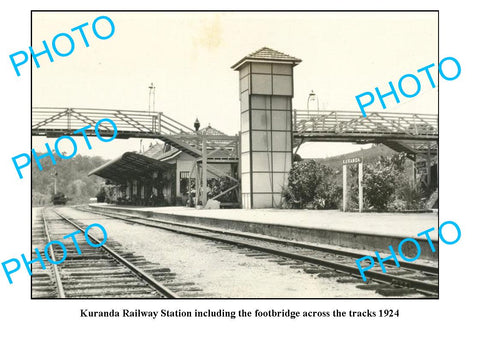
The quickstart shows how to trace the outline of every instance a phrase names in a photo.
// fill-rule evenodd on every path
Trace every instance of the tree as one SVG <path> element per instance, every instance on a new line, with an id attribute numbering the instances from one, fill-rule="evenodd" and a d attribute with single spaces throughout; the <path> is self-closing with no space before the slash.
<path id="1" fill-rule="evenodd" d="M 41 197 L 50 197 L 53 192 L 53 185 L 55 178 L 57 183 L 57 192 L 63 193 L 68 197 L 73 199 L 68 202 L 76 204 L 88 202 L 90 198 L 95 196 L 103 180 L 95 176 L 88 176 L 88 173 L 106 162 L 105 160 L 97 156 L 92 157 L 77 155 L 74 158 L 66 160 L 57 158 L 55 166 L 48 159 L 42 160 L 42 172 L 36 166 L 32 166 L 32 198 L 39 198 L 36 204 L 47 204 L 50 200 L 42 200 Z"/>

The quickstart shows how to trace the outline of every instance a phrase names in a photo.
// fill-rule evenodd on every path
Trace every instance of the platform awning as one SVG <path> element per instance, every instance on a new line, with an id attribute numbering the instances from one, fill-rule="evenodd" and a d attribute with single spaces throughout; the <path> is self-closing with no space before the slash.
<path id="1" fill-rule="evenodd" d="M 174 166 L 134 152 L 126 152 L 121 156 L 106 163 L 90 172 L 87 176 L 95 175 L 104 178 L 113 180 L 117 182 L 121 182 L 127 179 L 136 179 L 144 177 L 151 177 L 151 172 L 155 170 L 167 170 Z"/>

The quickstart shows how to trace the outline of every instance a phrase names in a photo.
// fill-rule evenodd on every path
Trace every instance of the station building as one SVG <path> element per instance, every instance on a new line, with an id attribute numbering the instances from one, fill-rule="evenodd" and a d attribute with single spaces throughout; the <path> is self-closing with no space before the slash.
<path id="1" fill-rule="evenodd" d="M 195 187 L 198 183 L 198 172 L 194 170 L 197 158 L 166 143 L 156 143 L 143 152 L 126 152 L 119 157 L 108 162 L 90 172 L 89 176 L 96 175 L 105 179 L 107 186 L 112 190 L 110 200 L 115 203 L 120 204 L 152 206 L 179 205 L 192 205 L 195 194 Z M 216 164 L 216 168 L 231 176 L 236 176 L 236 170 L 233 164 Z M 224 135 L 226 134 L 210 126 L 197 131 L 198 135 Z M 210 172 L 206 175 L 208 180 L 221 179 L 219 175 Z"/>

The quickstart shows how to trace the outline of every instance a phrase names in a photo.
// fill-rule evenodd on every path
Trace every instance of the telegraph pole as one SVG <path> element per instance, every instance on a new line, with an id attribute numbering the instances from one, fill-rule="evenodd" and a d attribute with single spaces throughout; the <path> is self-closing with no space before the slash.
<path id="1" fill-rule="evenodd" d="M 148 88 L 149 88 L 149 113 L 154 112 L 155 110 L 155 87 L 153 83 L 153 81 Z"/>
<path id="2" fill-rule="evenodd" d="M 53 175 L 54 177 L 54 195 L 58 194 L 57 193 L 57 174 L 59 174 L 55 171 Z"/>

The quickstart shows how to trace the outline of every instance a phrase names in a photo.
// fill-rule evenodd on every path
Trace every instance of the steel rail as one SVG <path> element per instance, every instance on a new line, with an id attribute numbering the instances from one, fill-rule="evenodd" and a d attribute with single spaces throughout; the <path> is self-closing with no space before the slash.
<path id="1" fill-rule="evenodd" d="M 276 255 L 294 259 L 327 267 L 350 274 L 356 277 L 360 277 L 359 271 L 357 267 L 343 264 L 315 257 L 293 253 L 256 245 L 246 242 L 231 240 L 219 237 L 199 234 L 194 232 L 176 229 L 165 226 L 154 225 L 143 222 L 131 221 L 132 217 L 138 219 L 196 229 L 222 234 L 255 239 L 288 245 L 297 246 L 314 250 L 323 251 L 340 255 L 360 258 L 366 255 L 340 250 L 334 250 L 313 245 L 308 245 L 298 242 L 286 240 L 272 239 L 268 237 L 262 237 L 251 235 L 245 235 L 233 232 L 213 230 L 209 228 L 189 225 L 176 222 L 164 221 L 133 215 L 127 215 L 129 217 L 114 216 L 117 215 L 126 215 L 115 213 L 113 214 L 76 208 L 80 210 L 101 215 L 108 216 L 127 221 L 142 224 L 147 226 L 175 232 L 181 234 L 212 240 L 252 249 Z M 381 282 L 390 284 L 394 283 L 403 286 L 414 289 L 427 294 L 438 294 L 438 285 L 413 279 L 402 277 L 380 272 L 366 271 L 365 275 L 370 278 Z M 431 274 L 438 274 L 438 268 L 409 263 L 404 262 L 404 267 L 410 266 L 410 269 L 427 272 Z M 386 264 L 391 261 L 385 261 Z"/>
<path id="2" fill-rule="evenodd" d="M 163 295 L 168 298 L 178 298 L 177 294 L 172 291 L 166 287 L 157 282 L 157 280 L 147 273 L 128 261 L 121 255 L 109 247 L 104 244 L 101 248 L 112 256 L 116 260 L 128 268 L 136 275 L 149 284 L 155 290 Z M 85 233 L 85 230 L 76 223 L 71 220 L 54 209 L 53 212 L 79 230 Z M 102 243 L 94 237 L 89 235 L 88 237 L 92 240 L 98 244 Z"/>
<path id="3" fill-rule="evenodd" d="M 218 230 L 218 229 L 195 225 L 164 220 L 157 218 L 151 218 L 130 214 L 115 212 L 102 212 L 76 207 L 76 209 L 81 211 L 109 216 L 125 216 L 125 218 L 120 218 L 129 222 L 131 218 L 144 220 L 153 222 L 157 222 L 206 231 L 222 234 L 247 238 L 286 245 L 295 246 L 345 256 L 360 258 L 368 255 L 346 250 L 329 248 L 313 244 L 290 240 L 286 240 L 262 235 L 249 234 L 226 230 Z M 402 267 L 434 274 L 438 274 L 438 268 L 399 260 Z M 390 260 L 383 262 L 391 265 L 395 264 L 395 261 Z"/>
<path id="4" fill-rule="evenodd" d="M 55 280 L 57 286 L 58 292 L 58 297 L 63 299 L 64 297 L 65 299 L 65 293 L 60 275 L 57 265 L 53 265 L 53 269 Z M 46 220 L 44 210 L 45 212 L 45 208 L 43 208 L 42 211 L 42 216 L 44 228 L 47 240 L 47 244 L 51 242 L 51 238 L 48 229 L 48 224 Z M 52 258 L 53 262 L 57 262 L 53 247 L 53 245 L 50 245 L 48 249 L 51 255 L 51 260 Z"/>

